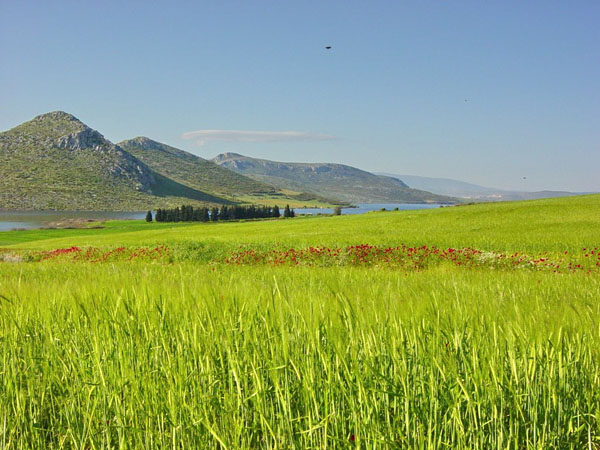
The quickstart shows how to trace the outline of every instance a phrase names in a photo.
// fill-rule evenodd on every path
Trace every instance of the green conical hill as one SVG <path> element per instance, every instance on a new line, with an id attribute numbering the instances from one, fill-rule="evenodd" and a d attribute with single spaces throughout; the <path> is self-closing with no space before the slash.
<path id="1" fill-rule="evenodd" d="M 0 209 L 106 210 L 140 210 L 161 206 L 178 205 L 182 203 L 223 203 L 227 200 L 181 184 L 154 171 L 134 156 L 106 139 L 97 131 L 89 127 L 72 115 L 61 111 L 41 115 L 10 130 L 0 133 Z"/>

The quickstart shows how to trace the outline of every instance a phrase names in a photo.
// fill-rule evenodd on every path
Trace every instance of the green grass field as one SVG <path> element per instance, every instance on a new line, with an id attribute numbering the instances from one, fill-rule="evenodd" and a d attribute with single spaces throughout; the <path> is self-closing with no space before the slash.
<path id="1" fill-rule="evenodd" d="M 600 272 L 595 263 L 600 240 L 600 195 L 571 198 L 345 216 L 207 224 L 149 224 L 139 221 L 107 222 L 104 229 L 74 230 L 38 230 L 0 233 L 0 252 L 6 262 L 0 262 L 0 448 L 57 448 L 74 449 L 143 448 L 286 449 L 359 448 L 600 449 Z M 238 250 L 268 252 L 272 249 L 344 248 L 361 244 L 462 249 L 468 246 L 489 254 L 543 255 L 562 264 L 581 263 L 582 270 L 543 271 L 532 265 L 458 265 L 447 259 L 420 268 L 342 259 L 334 265 L 313 264 L 227 263 L 227 257 Z M 96 264 L 83 256 L 92 248 L 111 257 Z M 55 256 L 51 251 L 75 246 L 82 250 Z M 151 248 L 161 245 L 170 251 L 154 258 Z"/>

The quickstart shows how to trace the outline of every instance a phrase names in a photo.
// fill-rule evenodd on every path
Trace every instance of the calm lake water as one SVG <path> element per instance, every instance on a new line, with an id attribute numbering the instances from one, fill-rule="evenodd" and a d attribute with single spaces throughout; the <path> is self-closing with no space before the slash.
<path id="1" fill-rule="evenodd" d="M 0 211 L 0 231 L 6 231 L 17 228 L 24 229 L 30 229 L 43 227 L 53 222 L 59 222 L 68 219 L 94 219 L 98 220 L 107 219 L 117 220 L 122 219 L 144 219 L 147 212 L 119 212 L 87 211 Z"/>
<path id="2" fill-rule="evenodd" d="M 342 214 L 360 214 L 373 211 L 378 211 L 384 208 L 389 211 L 394 210 L 396 207 L 400 210 L 415 210 L 439 208 L 441 204 L 413 204 L 399 203 L 397 204 L 357 204 L 355 208 L 342 208 Z M 329 214 L 333 213 L 333 209 L 325 208 L 297 208 L 294 212 L 301 214 L 317 214 L 322 213 Z"/>
<path id="3" fill-rule="evenodd" d="M 6 231 L 14 229 L 33 229 L 43 227 L 53 222 L 58 222 L 69 219 L 90 219 L 103 220 L 144 219 L 146 212 L 142 212 L 136 211 L 132 212 L 86 211 L 0 211 L 0 231 Z M 378 211 L 382 208 L 386 208 L 386 210 L 392 210 L 396 207 L 401 210 L 411 210 L 439 208 L 440 204 L 358 204 L 356 208 L 342 208 L 342 214 L 360 214 L 372 211 Z M 334 209 L 322 208 L 296 208 L 295 212 L 301 214 L 331 214 Z"/>

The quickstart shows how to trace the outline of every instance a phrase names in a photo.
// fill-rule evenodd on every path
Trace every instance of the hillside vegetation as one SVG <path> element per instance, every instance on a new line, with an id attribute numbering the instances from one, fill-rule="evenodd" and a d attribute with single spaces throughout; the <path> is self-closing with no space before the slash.
<path id="1" fill-rule="evenodd" d="M 340 164 L 310 163 L 286 163 L 248 157 L 234 153 L 225 153 L 213 158 L 214 162 L 244 175 L 270 184 L 281 188 L 315 193 L 325 196 L 339 199 L 346 202 L 367 203 L 457 203 L 456 199 L 410 188 L 403 182 L 396 178 L 376 175 L 356 168 Z"/>
<path id="2" fill-rule="evenodd" d="M 295 205 L 297 201 L 310 202 L 318 201 L 329 204 L 335 203 L 335 200 L 322 199 L 315 195 L 301 195 L 301 193 L 287 193 L 270 185 L 245 176 L 214 163 L 182 150 L 157 142 L 145 137 L 139 137 L 123 141 L 117 144 L 157 172 L 179 183 L 200 191 L 209 192 L 232 201 L 239 200 L 258 203 L 277 201 L 281 204 L 292 201 Z"/>
<path id="3" fill-rule="evenodd" d="M 175 205 L 192 200 L 196 203 L 221 203 L 227 200 L 178 183 L 155 172 L 129 153 L 107 140 L 98 132 L 90 128 L 70 114 L 59 111 L 38 116 L 32 120 L 0 134 L 0 209 L 136 210 L 163 205 Z"/>

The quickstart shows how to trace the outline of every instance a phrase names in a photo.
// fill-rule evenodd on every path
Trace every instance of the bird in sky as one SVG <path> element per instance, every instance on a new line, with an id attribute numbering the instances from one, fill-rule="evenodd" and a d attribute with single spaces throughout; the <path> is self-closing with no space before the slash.
<path id="1" fill-rule="evenodd" d="M 330 45 L 326 46 L 325 45 L 325 49 L 329 50 L 333 47 L 332 46 L 328 46 Z"/>

